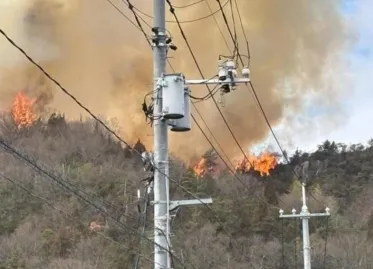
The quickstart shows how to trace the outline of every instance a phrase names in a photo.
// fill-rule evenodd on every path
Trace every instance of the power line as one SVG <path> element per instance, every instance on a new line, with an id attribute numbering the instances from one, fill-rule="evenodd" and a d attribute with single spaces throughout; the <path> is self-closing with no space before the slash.
<path id="1" fill-rule="evenodd" d="M 6 34 L 1 28 L 0 33 L 16 48 L 33 64 L 49 79 L 53 82 L 67 95 L 74 101 L 94 119 L 99 123 L 111 134 L 135 153 L 141 158 L 143 158 L 140 152 L 130 146 L 129 143 L 122 139 L 117 133 L 112 130 L 101 120 L 96 116 L 74 96 L 66 89 L 55 79 L 38 64 L 20 47 L 9 37 Z M 169 180 L 178 186 L 184 191 L 200 202 L 211 211 L 214 212 L 214 210 L 209 205 L 205 203 L 199 198 L 194 194 L 175 180 L 164 174 Z M 153 168 L 162 173 L 158 167 L 153 166 Z M 216 218 L 216 212 L 215 215 Z"/>
<path id="2" fill-rule="evenodd" d="M 139 18 L 136 13 L 134 9 L 134 7 L 129 0 L 127 0 L 128 6 L 129 10 L 130 9 L 134 16 L 138 26 L 140 30 L 144 35 L 144 36 L 148 43 L 151 48 L 151 44 L 148 38 L 148 36 L 145 32 L 139 19 Z M 124 0 L 122 0 L 123 2 L 124 3 L 125 3 Z"/>
<path id="3" fill-rule="evenodd" d="M 237 0 L 234 0 L 236 5 L 236 8 L 240 23 L 241 27 L 245 40 L 247 48 L 247 54 L 249 62 L 249 66 L 250 64 L 251 57 L 250 52 L 250 48 L 248 40 L 245 29 L 244 28 L 242 19 L 238 5 Z"/>
<path id="4" fill-rule="evenodd" d="M 204 80 L 204 76 L 196 58 L 192 50 L 183 30 L 180 24 L 178 24 L 179 28 L 180 31 L 187 45 L 201 76 Z M 237 140 L 228 124 L 217 103 L 212 94 L 211 97 L 214 101 L 214 102 L 220 113 L 231 134 L 247 160 L 250 164 L 250 162 L 248 158 L 240 145 Z M 172 6 L 172 5 L 169 0 L 166 0 L 170 7 L 170 11 L 174 16 L 176 21 L 178 21 L 178 17 L 176 15 Z M 192 117 L 200 130 L 201 130 L 207 140 L 213 148 L 214 148 L 212 144 L 205 133 L 202 130 L 197 122 L 194 117 Z M 248 189 L 248 188 L 238 176 L 230 169 L 229 168 L 229 166 L 225 163 L 228 168 L 232 172 L 235 177 L 238 178 L 241 183 L 244 187 Z M 208 85 L 206 85 L 206 86 L 209 91 L 211 95 L 212 93 Z M 266 202 L 264 202 L 268 205 L 271 205 Z M 277 207 L 275 208 L 279 209 L 281 208 Z M 219 157 L 223 160 L 221 156 Z M 274 207 L 273 205 L 270 206 Z M 216 149 L 215 150 L 217 153 Z"/>
<path id="5" fill-rule="evenodd" d="M 288 164 L 290 164 L 290 161 L 277 136 L 274 131 L 262 105 L 253 84 L 251 80 L 249 83 L 250 87 L 247 84 L 246 87 L 250 90 L 251 87 L 251 91 L 253 95 L 257 105 L 274 139 L 280 150 L 282 155 Z M 231 30 L 226 16 L 223 9 L 220 9 L 221 12 L 231 38 L 235 48 L 241 61 L 241 64 L 244 65 L 242 58 L 242 56 L 239 52 L 238 44 L 237 44 L 236 40 L 233 35 Z M 248 40 L 246 34 L 244 30 L 242 19 L 238 8 L 237 1 L 235 0 L 236 2 L 236 6 L 239 16 L 242 30 L 244 34 L 246 43 L 247 45 L 249 64 L 250 64 L 250 52 Z M 300 180 L 299 176 L 296 174 L 294 170 L 292 170 L 292 172 L 298 180 Z M 319 201 L 311 194 L 310 192 L 310 194 L 318 203 L 323 204 Z M 218 3 L 221 8 L 221 4 L 220 0 L 217 0 Z"/>
<path id="6" fill-rule="evenodd" d="M 32 63 L 45 75 L 53 82 L 67 95 L 71 98 L 84 110 L 89 114 L 98 122 L 110 133 L 134 152 L 142 158 L 141 154 L 137 150 L 132 148 L 129 144 L 120 137 L 113 131 L 101 120 L 97 117 L 86 107 L 70 93 L 56 80 L 48 73 L 38 64 L 21 48 L 10 38 L 6 34 L 1 28 L 0 33 L 15 47 Z M 214 211 L 209 205 L 205 203 L 199 198 L 176 181 L 172 179 L 166 175 L 168 179 L 176 184 L 186 192 L 205 205 L 208 209 L 214 213 L 214 216 L 218 221 L 221 226 L 224 227 L 214 212 Z M 270 205 L 274 208 L 276 206 Z M 159 170 L 156 166 L 155 169 Z M 148 241 L 151 239 L 147 239 Z"/>
<path id="7" fill-rule="evenodd" d="M 287 155 L 281 145 L 275 133 L 274 132 L 272 127 L 265 112 L 252 82 L 250 80 L 249 84 L 254 95 L 256 101 L 264 118 L 266 123 L 269 128 L 271 133 L 280 149 L 282 154 L 289 164 L 290 162 L 288 159 Z M 239 57 L 241 61 L 241 64 L 244 65 L 241 55 L 240 55 L 238 46 L 236 41 L 229 26 L 227 18 L 224 12 L 224 10 L 220 9 L 225 23 L 226 25 L 231 38 L 236 51 L 237 51 Z M 222 5 L 221 4 L 220 0 L 216 0 L 219 4 L 220 7 Z M 243 33 L 244 31 L 243 24 L 240 25 L 242 25 Z M 241 24 L 242 22 L 242 18 L 240 18 Z M 247 45 L 248 43 L 247 39 L 246 37 Z M 250 58 L 249 54 L 248 57 Z"/>
<path id="8" fill-rule="evenodd" d="M 202 133 L 213 149 L 218 155 L 224 163 L 226 166 L 239 181 L 243 186 L 249 190 L 249 189 L 244 183 L 237 175 L 229 166 L 222 156 L 221 156 L 207 136 L 193 115 L 191 115 L 194 121 Z M 197 112 L 217 143 L 221 150 L 225 155 L 228 160 L 231 164 L 233 168 L 234 166 L 230 161 L 229 157 L 225 153 L 210 129 L 195 105 L 193 103 L 193 105 Z M 256 197 L 267 205 L 271 207 L 275 207 L 276 209 L 280 209 L 279 208 L 272 205 L 267 202 L 259 197 L 260 196 L 255 195 Z M 214 217 L 221 227 L 225 229 L 223 224 L 216 215 L 215 213 Z M 209 91 L 209 95 L 214 99 L 212 92 L 211 91 L 208 86 L 207 87 Z M 208 205 L 204 203 L 203 203 L 207 208 L 214 212 L 214 210 Z M 201 201 L 201 200 L 194 195 L 188 191 L 189 194 L 192 194 L 193 197 Z M 168 63 L 173 71 L 175 72 L 174 69 L 169 61 L 168 62 Z M 217 107 L 221 114 L 224 120 L 224 117 L 221 112 L 218 106 Z M 197 62 L 196 61 L 197 66 L 199 69 L 201 71 Z M 176 18 L 175 18 L 178 22 L 178 19 L 175 14 L 174 14 Z M 248 159 L 244 152 L 243 152 L 247 160 L 249 160 Z M 231 129 L 230 128 L 227 123 L 226 123 L 229 129 Z M 189 45 L 189 44 L 186 39 L 187 44 Z M 194 57 L 192 50 L 191 52 Z M 203 77 L 204 77 L 202 73 L 201 75 Z M 226 234 L 230 237 L 228 233 Z M 185 36 L 183 33 L 182 31 L 183 36 Z M 237 139 L 236 142 L 238 143 Z M 233 133 L 232 134 L 234 137 Z"/>
<path id="9" fill-rule="evenodd" d="M 195 119 L 193 115 L 192 114 L 192 118 L 196 124 L 198 128 L 199 128 L 206 139 L 210 144 L 211 146 L 217 153 L 224 163 L 228 169 L 237 180 L 249 191 L 251 191 L 250 190 L 240 177 L 235 172 L 232 168 L 229 167 L 229 166 L 219 154 L 216 149 L 207 136 L 202 129 L 198 123 Z M 280 208 L 271 204 L 264 200 L 260 197 L 255 194 L 253 194 L 257 199 L 264 203 L 268 206 L 276 209 L 280 209 Z"/>
<path id="10" fill-rule="evenodd" d="M 208 130 L 217 144 L 221 151 L 225 156 L 232 166 L 233 168 L 234 166 L 218 141 L 204 119 L 203 118 L 197 107 L 196 107 L 194 103 L 193 102 L 193 106 Z M 127 0 L 128 4 L 128 6 L 135 16 L 137 17 L 136 13 L 134 10 L 134 6 L 129 2 L 131 1 Z M 208 93 L 207 95 L 201 98 L 196 98 L 192 96 L 191 97 L 191 98 L 200 99 L 204 99 L 208 97 L 210 98 L 215 94 L 213 93 Z M 140 29 L 144 32 L 145 38 L 147 38 L 142 26 L 139 20 L 136 20 L 138 25 Z M 167 61 L 171 69 L 172 69 L 174 73 L 175 71 L 168 58 Z M 199 125 L 198 125 L 203 134 L 205 135 Z M 223 160 L 222 156 L 219 155 L 221 154 L 218 154 L 221 159 Z M 196 121 L 194 117 L 193 116 L 193 120 Z M 211 144 L 212 143 L 208 140 L 209 143 Z M 149 44 L 151 46 L 150 41 Z M 124 0 L 122 0 L 124 2 L 125 4 Z M 205 0 L 200 1 L 201 2 Z M 216 76 L 212 77 L 213 78 Z M 216 149 L 215 150 L 217 153 Z"/>
<path id="11" fill-rule="evenodd" d="M 193 106 L 203 122 L 210 133 L 212 137 L 215 141 L 217 145 L 228 161 L 229 161 L 232 166 L 233 167 L 234 167 L 233 163 L 232 163 L 220 144 L 211 130 L 202 116 L 198 109 L 195 105 L 196 104 L 192 103 Z M 202 129 L 198 123 L 197 123 L 195 118 L 193 116 L 193 119 L 196 123 L 203 134 L 207 139 L 210 144 L 211 146 L 212 144 L 210 140 L 209 140 L 207 136 Z M 134 6 L 127 0 L 128 4 L 128 6 L 132 11 L 134 10 Z M 175 71 L 168 58 L 167 60 L 168 64 L 172 70 L 174 73 Z M 141 23 L 137 20 L 138 25 L 142 32 L 143 30 L 144 32 L 142 25 L 141 27 Z M 211 97 L 215 94 L 210 92 L 204 97 L 209 96 Z M 224 160 L 222 156 L 218 153 L 214 147 L 214 149 L 215 151 L 222 160 Z M 136 16 L 136 14 L 134 11 L 134 15 Z M 151 48 L 151 44 L 149 42 L 149 44 Z M 233 174 L 235 173 L 231 170 Z M 124 0 L 122 0 L 125 4 Z M 215 77 L 215 76 L 211 78 L 211 79 Z M 144 35 L 146 36 L 145 32 Z M 229 169 L 228 165 L 227 168 Z"/>
<path id="12" fill-rule="evenodd" d="M 124 140 L 117 134 L 112 130 L 101 120 L 96 116 L 86 107 L 70 93 L 57 81 L 38 64 L 21 48 L 11 39 L 10 39 L 2 29 L 0 29 L 0 33 L 14 46 L 32 63 L 53 82 L 66 94 L 71 98 L 82 108 L 88 113 L 98 122 L 110 133 L 123 143 L 130 149 L 142 158 L 141 154 L 137 150 L 133 148 Z M 207 204 L 202 200 L 186 188 L 180 184 L 175 180 L 171 179 L 169 176 L 164 174 L 167 178 L 178 186 L 184 191 L 189 194 L 195 199 L 199 201 L 213 213 L 214 217 L 221 227 L 225 227 L 224 226 L 217 216 L 217 215 L 210 205 Z M 63 186 L 67 187 L 57 179 L 54 175 L 49 173 L 44 170 L 36 164 L 29 160 L 13 149 L 12 151 L 21 158 L 23 159 L 36 169 L 42 169 L 40 172 L 47 175 L 54 180 Z M 105 214 L 114 219 L 116 222 L 121 223 L 120 221 L 112 217 L 103 211 L 94 204 L 88 200 L 88 202 L 86 198 L 82 197 L 86 202 L 95 207 L 101 211 Z M 145 237 L 142 238 L 153 243 L 155 242 Z M 157 166 L 153 168 L 161 172 Z M 0 144 L 6 145 L 5 143 L 0 140 Z M 181 259 L 176 258 L 179 263 Z M 167 251 L 169 251 L 161 246 L 159 246 Z"/>
<path id="13" fill-rule="evenodd" d="M 0 177 L 7 181 L 11 183 L 25 192 L 29 195 L 34 197 L 40 200 L 46 204 L 51 208 L 62 213 L 70 219 L 73 220 L 77 221 L 84 226 L 85 224 L 81 220 L 67 212 L 55 206 L 47 199 L 29 190 L 29 189 L 18 183 L 13 179 L 5 175 L 4 173 L 0 172 Z M 114 243 L 128 250 L 133 251 L 133 248 L 132 248 L 120 243 L 120 242 L 116 241 L 112 238 L 107 236 L 100 232 L 94 230 L 90 230 L 93 232 Z M 138 255 L 147 260 L 154 263 L 155 261 L 145 256 L 140 253 L 137 253 Z"/>
<path id="14" fill-rule="evenodd" d="M 219 9 L 215 11 L 208 15 L 198 18 L 192 20 L 178 21 L 177 20 L 173 21 L 166 20 L 167 23 L 176 23 L 180 24 L 191 23 L 203 20 L 208 18 L 216 14 L 224 8 L 229 2 L 229 0 L 228 0 L 222 5 L 221 5 Z M 136 10 L 141 14 L 149 18 L 153 18 L 154 17 L 146 13 L 135 7 Z"/>
<path id="15" fill-rule="evenodd" d="M 215 13 L 212 17 L 221 35 L 222 36 L 225 43 L 225 44 L 230 52 L 231 54 L 232 52 L 228 44 L 228 42 L 225 37 L 220 26 L 219 25 L 216 18 L 215 17 Z M 204 0 L 209 9 L 212 14 L 213 12 L 213 11 L 208 1 L 209 0 Z"/>
<path id="16" fill-rule="evenodd" d="M 288 159 L 287 155 L 281 145 L 275 133 L 274 132 L 272 127 L 265 112 L 252 82 L 250 80 L 249 84 L 254 95 L 256 101 L 264 118 L 266 123 L 269 128 L 271 133 L 280 149 L 282 154 L 289 164 L 290 162 Z M 239 53 L 239 49 L 235 39 L 229 26 L 224 10 L 221 9 L 221 12 L 231 38 L 237 52 L 241 61 L 241 64 L 244 65 L 243 61 L 240 54 Z M 217 1 L 221 7 L 221 3 L 220 0 L 217 0 Z M 244 31 L 243 27 L 243 23 L 242 26 L 243 31 Z M 239 20 L 242 22 L 242 19 Z M 250 58 L 249 54 L 248 57 Z"/>
<path id="17" fill-rule="evenodd" d="M 222 7 L 220 0 L 217 0 L 217 1 L 219 5 L 222 16 L 224 21 L 226 25 L 230 36 L 234 46 L 234 52 L 236 52 L 241 62 L 242 66 L 244 66 L 244 62 L 243 62 L 241 54 L 240 54 L 238 45 L 236 41 L 237 41 L 234 36 L 231 30 L 226 16 L 224 10 L 220 7 Z"/>
<path id="18" fill-rule="evenodd" d="M 137 23 L 140 29 L 141 28 L 142 30 L 141 23 L 140 24 L 139 19 L 143 21 L 148 27 L 152 28 L 150 24 L 140 16 L 139 17 L 135 10 L 133 4 L 128 0 L 122 0 L 122 1 L 133 13 L 135 17 Z"/>
<path id="19" fill-rule="evenodd" d="M 118 224 L 131 231 L 135 234 L 139 233 L 137 230 L 125 224 L 116 218 L 109 214 L 104 210 L 88 199 L 80 194 L 79 191 L 75 190 L 68 186 L 57 176 L 51 172 L 44 169 L 34 161 L 25 155 L 21 153 L 14 148 L 8 144 L 2 139 L 0 137 L 0 144 L 6 150 L 11 152 L 20 159 L 32 167 L 40 173 L 51 179 L 59 185 L 60 185 L 85 202 L 98 210 L 103 214 L 110 218 Z M 151 243 L 156 245 L 165 251 L 169 252 L 169 250 L 160 245 L 156 244 L 154 241 L 143 235 L 140 236 Z M 179 258 L 175 257 L 178 262 L 182 264 L 181 260 Z M 169 253 L 171 256 L 175 254 Z"/>
<path id="20" fill-rule="evenodd" d="M 176 8 L 180 9 L 189 7 L 200 3 L 204 1 L 205 0 L 196 0 L 198 1 L 188 4 L 187 4 L 183 6 L 173 6 Z"/>
<path id="21" fill-rule="evenodd" d="M 232 21 L 234 32 L 234 38 L 235 48 L 238 47 L 238 42 L 236 26 L 234 14 L 233 5 L 232 0 L 228 1 L 230 2 L 230 6 L 231 12 Z M 236 49 L 235 49 L 233 54 L 233 58 L 235 56 L 234 54 L 236 53 Z M 237 50 L 237 59 L 238 57 L 239 52 Z"/>
<path id="22" fill-rule="evenodd" d="M 253 166 L 250 162 L 248 157 L 246 155 L 239 143 L 228 124 L 217 103 L 215 99 L 212 94 L 212 92 L 210 89 L 208 85 L 206 85 L 207 88 L 212 98 L 224 121 L 235 141 L 239 147 L 244 156 L 251 166 Z M 188 41 L 180 24 L 178 24 L 179 28 L 184 39 L 198 69 L 203 79 L 204 79 L 204 76 L 200 67 L 192 50 Z M 218 154 L 227 167 L 243 186 L 248 189 L 248 188 L 232 169 L 230 169 L 228 165 L 220 155 Z M 201 128 L 196 120 L 192 114 L 192 118 L 207 140 L 216 152 L 218 152 L 213 145 Z M 167 4 L 168 3 L 170 7 L 170 11 L 174 16 L 176 21 L 178 21 L 178 19 L 171 4 L 169 0 L 167 0 Z M 263 201 L 268 205 L 269 205 L 273 207 L 275 206 L 269 204 L 265 201 L 261 199 Z M 281 208 L 275 207 L 279 210 Z"/>
<path id="23" fill-rule="evenodd" d="M 39 65 L 30 57 L 19 47 L 0 29 L 1 33 L 6 37 L 8 41 L 16 47 L 35 65 L 50 79 L 58 86 L 63 90 L 65 94 L 66 94 L 71 98 L 80 106 L 87 112 L 95 119 L 103 125 L 106 129 L 120 140 L 130 148 L 132 148 L 126 142 L 119 137 L 118 138 L 117 134 L 112 131 L 100 120 L 91 113 L 90 110 L 85 107 L 73 96 L 65 89 L 59 84 L 59 82 L 54 79 Z M 33 167 L 37 168 L 37 165 Z M 86 202 L 88 202 L 89 203 L 90 202 L 86 200 Z M 53 179 L 50 175 L 48 176 L 52 178 Z M 45 170 L 44 173 L 46 173 Z M 40 166 L 39 169 L 40 171 Z"/>
<path id="24" fill-rule="evenodd" d="M 110 4 L 124 17 L 136 28 L 141 31 L 141 30 L 127 15 L 122 11 L 110 0 L 105 0 Z"/>
<path id="25" fill-rule="evenodd" d="M 197 113 L 200 117 L 203 122 L 210 133 L 212 137 L 215 141 L 217 145 L 221 151 L 225 156 L 232 166 L 233 168 L 234 166 L 220 144 L 202 116 L 198 109 L 195 105 L 196 104 L 192 103 Z M 126 0 L 122 0 L 125 5 L 126 3 L 128 7 L 131 11 L 133 11 L 134 16 L 138 17 L 137 16 L 136 12 L 133 10 L 135 9 L 133 5 L 131 4 L 129 0 L 127 0 L 127 3 L 124 2 Z M 151 47 L 152 47 L 142 26 L 140 21 L 137 19 L 136 21 L 138 25 L 138 27 L 144 34 L 150 46 Z M 173 72 L 175 72 L 175 71 L 168 58 L 167 61 L 169 65 Z M 203 99 L 209 96 L 211 97 L 215 93 L 208 93 Z M 223 158 L 218 154 L 221 159 L 223 160 Z M 151 27 L 148 23 L 147 25 L 151 28 Z M 203 132 L 201 128 L 200 130 Z M 203 0 L 200 2 L 205 1 Z M 216 21 L 215 17 L 214 20 Z M 209 143 L 211 144 L 210 140 Z M 194 97 L 192 96 L 191 96 L 192 98 Z M 195 117 L 194 120 L 195 122 Z"/>
<path id="26" fill-rule="evenodd" d="M 209 86 L 207 84 L 206 87 L 211 95 L 212 95 L 212 99 L 214 102 L 223 120 L 234 140 L 247 161 L 249 162 L 251 166 L 253 166 L 250 162 L 245 152 L 238 141 L 229 125 L 223 114 L 216 101 Z M 190 45 L 182 28 L 180 23 L 178 23 L 178 27 L 185 42 L 191 55 L 198 70 L 202 78 L 204 79 L 204 76 L 202 71 L 194 54 L 193 50 L 192 50 Z M 173 15 L 177 23 L 178 22 L 179 22 L 177 15 L 176 16 L 175 11 L 171 4 L 170 0 L 166 0 L 168 4 L 170 7 L 170 11 Z"/>

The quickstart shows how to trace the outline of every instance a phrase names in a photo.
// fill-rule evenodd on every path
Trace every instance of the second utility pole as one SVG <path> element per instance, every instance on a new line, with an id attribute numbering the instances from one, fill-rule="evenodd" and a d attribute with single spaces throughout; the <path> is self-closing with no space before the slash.
<path id="1" fill-rule="evenodd" d="M 302 219 L 302 227 L 303 245 L 304 267 L 304 269 L 311 269 L 311 250 L 309 232 L 309 218 L 314 217 L 328 217 L 330 216 L 330 212 L 329 208 L 325 208 L 325 213 L 310 213 L 307 206 L 306 189 L 306 187 L 304 183 L 302 183 L 302 208 L 300 214 L 296 214 L 296 210 L 294 209 L 292 210 L 292 214 L 287 215 L 283 214 L 284 212 L 281 208 L 280 213 L 280 218 L 298 218 Z"/>
<path id="2" fill-rule="evenodd" d="M 161 118 L 162 110 L 162 90 L 158 85 L 158 81 L 165 72 L 166 68 L 167 46 L 166 41 L 165 8 L 165 0 L 153 0 L 153 15 L 154 19 L 153 32 L 153 59 L 154 93 L 153 95 L 154 101 L 154 163 L 156 168 L 154 172 L 154 223 L 155 229 L 154 240 L 155 242 L 154 257 L 155 268 L 164 269 L 168 268 L 168 256 L 169 246 L 167 229 L 169 226 L 168 209 L 166 185 L 168 185 L 169 164 L 168 163 L 168 139 L 167 135 L 168 129 L 167 121 Z"/>

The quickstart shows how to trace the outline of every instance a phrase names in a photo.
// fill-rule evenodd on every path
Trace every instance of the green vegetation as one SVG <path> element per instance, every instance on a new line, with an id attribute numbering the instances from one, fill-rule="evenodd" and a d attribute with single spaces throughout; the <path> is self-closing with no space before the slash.
<path id="1" fill-rule="evenodd" d="M 140 245 L 142 255 L 139 268 L 152 268 L 152 243 L 140 238 L 142 227 L 137 208 L 136 191 L 145 175 L 138 157 L 112 139 L 97 125 L 91 122 L 66 122 L 62 116 L 54 115 L 47 122 L 40 121 L 28 130 L 18 130 L 7 116 L 2 116 L 0 127 L 1 137 L 14 147 L 38 161 L 43 167 L 58 174 L 60 178 L 86 191 L 82 195 L 125 224 L 119 224 L 112 219 L 107 219 L 106 227 L 101 234 L 89 231 L 88 224 L 92 221 L 105 223 L 102 216 L 91 206 L 60 186 L 31 168 L 8 152 L 0 150 L 1 172 L 35 194 L 44 197 L 45 201 L 29 194 L 9 181 L 0 179 L 0 269 L 48 269 L 134 268 Z M 282 268 L 282 244 L 285 252 L 285 268 L 294 268 L 295 258 L 295 241 L 298 267 L 302 265 L 300 223 L 293 220 L 278 221 L 278 206 L 290 212 L 293 207 L 300 211 L 300 186 L 292 172 L 295 166 L 306 160 L 322 162 L 323 166 L 309 187 L 314 197 L 309 196 L 310 211 L 323 211 L 326 204 L 331 208 L 332 216 L 328 223 L 323 219 L 312 219 L 310 223 L 313 269 L 323 269 L 325 238 L 328 242 L 325 268 L 339 269 L 372 268 L 373 260 L 373 212 L 371 208 L 373 198 L 370 194 L 373 189 L 373 140 L 366 145 L 347 145 L 326 141 L 313 153 L 297 153 L 290 158 L 291 164 L 278 166 L 269 177 L 261 177 L 254 173 L 241 176 L 247 188 L 226 172 L 216 179 L 208 177 L 198 179 L 177 159 L 172 159 L 171 174 L 173 179 L 190 191 L 201 197 L 212 196 L 214 200 L 213 213 L 204 206 L 181 208 L 173 222 L 173 243 L 175 256 L 186 263 L 184 267 L 174 258 L 174 268 L 254 268 L 273 269 Z M 191 197 L 173 183 L 171 189 L 172 198 Z M 152 210 L 149 210 L 147 236 L 152 237 Z M 126 229 L 124 225 L 133 229 Z"/>

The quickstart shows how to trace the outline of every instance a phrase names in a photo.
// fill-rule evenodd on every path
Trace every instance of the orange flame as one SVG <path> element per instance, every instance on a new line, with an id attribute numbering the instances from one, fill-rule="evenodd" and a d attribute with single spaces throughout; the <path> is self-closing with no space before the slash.
<path id="1" fill-rule="evenodd" d="M 18 128 L 31 126 L 36 120 L 36 116 L 33 112 L 33 105 L 35 101 L 35 99 L 30 99 L 25 93 L 21 92 L 19 93 L 18 93 L 13 104 L 12 108 L 12 112 L 13 118 Z"/>
<path id="2" fill-rule="evenodd" d="M 207 160 L 206 158 L 202 158 L 196 165 L 194 165 L 193 169 L 196 176 L 199 177 L 200 177 L 205 175 L 207 171 Z"/>
<path id="3" fill-rule="evenodd" d="M 269 153 L 262 153 L 259 157 L 253 156 L 249 156 L 248 159 L 245 158 L 238 162 L 235 168 L 236 172 L 243 172 L 241 173 L 247 172 L 253 169 L 261 174 L 261 176 L 268 176 L 271 169 L 274 169 L 278 163 L 277 157 Z"/>

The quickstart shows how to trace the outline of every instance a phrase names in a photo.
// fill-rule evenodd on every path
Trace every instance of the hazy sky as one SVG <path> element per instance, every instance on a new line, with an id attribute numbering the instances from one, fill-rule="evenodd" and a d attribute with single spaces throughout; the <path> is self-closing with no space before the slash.
<path id="1" fill-rule="evenodd" d="M 344 102 L 344 108 L 346 115 L 343 122 L 336 128 L 330 131 L 326 134 L 313 134 L 307 139 L 300 139 L 294 138 L 292 145 L 286 145 L 286 133 L 283 126 L 276 127 L 278 137 L 286 149 L 293 150 L 297 148 L 305 150 L 312 150 L 319 144 L 327 139 L 348 144 L 355 143 L 361 143 L 365 144 L 373 135 L 373 85 L 371 81 L 373 77 L 373 16 L 370 14 L 373 9 L 373 0 L 341 0 L 341 8 L 352 24 L 358 27 L 359 40 L 349 55 L 347 55 L 350 59 L 351 64 L 349 74 L 352 78 L 352 83 L 351 90 Z M 323 126 L 315 117 L 312 123 L 322 131 Z M 275 144 L 273 139 L 270 135 L 267 142 L 271 145 Z M 312 112 L 317 112 L 317 108 L 313 108 Z M 324 111 L 318 111 L 321 115 Z M 272 149 L 278 149 L 274 145 Z M 262 145 L 257 148 L 262 148 Z"/>

